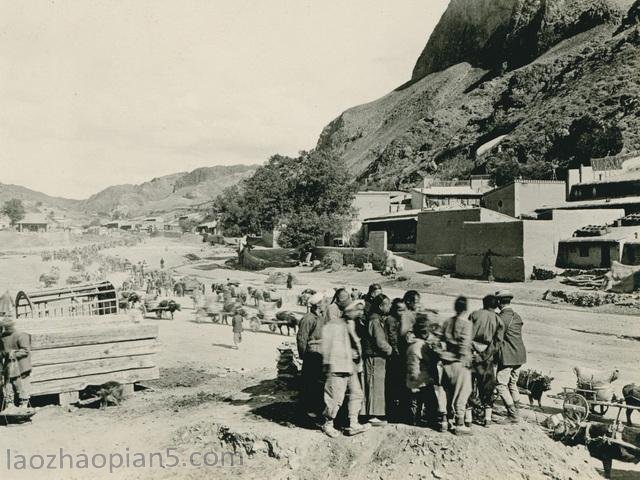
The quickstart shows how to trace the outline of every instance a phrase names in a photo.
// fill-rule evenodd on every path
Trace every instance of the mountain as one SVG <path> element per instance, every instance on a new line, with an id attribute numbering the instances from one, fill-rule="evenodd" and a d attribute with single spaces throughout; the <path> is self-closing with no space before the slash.
<path id="1" fill-rule="evenodd" d="M 11 199 L 21 199 L 27 206 L 32 205 L 41 204 L 53 207 L 67 209 L 76 207 L 81 201 L 50 196 L 40 192 L 32 190 L 28 188 L 11 184 L 4 184 L 0 183 L 0 204 Z"/>
<path id="2" fill-rule="evenodd" d="M 611 146 L 607 153 L 640 150 L 640 1 L 620 0 L 452 0 L 430 37 L 414 68 L 411 78 L 403 85 L 378 100 L 349 109 L 324 128 L 316 148 L 332 152 L 343 158 L 360 183 L 389 188 L 407 187 L 416 183 L 426 174 L 436 173 L 443 178 L 453 178 L 475 173 L 493 173 L 506 166 L 518 174 L 547 179 L 554 167 L 568 164 L 580 126 L 587 132 L 602 131 L 603 143 Z"/>
<path id="3" fill-rule="evenodd" d="M 118 210 L 125 212 L 131 216 L 170 211 L 177 208 L 200 204 L 212 200 L 225 188 L 233 185 L 252 174 L 258 166 L 252 165 L 236 165 L 232 166 L 219 166 L 199 168 L 190 172 L 183 172 L 155 178 L 150 181 L 137 185 L 130 184 L 111 186 L 95 194 L 80 203 L 79 208 L 88 213 L 101 213 L 106 214 Z"/>
<path id="4" fill-rule="evenodd" d="M 234 185 L 254 172 L 257 165 L 235 165 L 233 166 L 219 166 L 199 168 L 190 172 L 183 172 L 159 177 L 138 185 L 127 184 L 111 186 L 93 195 L 85 200 L 76 200 L 54 197 L 21 186 L 0 184 L 0 203 L 13 198 L 21 199 L 29 211 L 39 211 L 42 207 L 64 212 L 65 215 L 75 217 L 79 214 L 88 215 L 100 214 L 104 216 L 110 215 L 116 210 L 131 216 L 144 215 L 154 213 L 168 212 L 178 208 L 201 204 L 214 199 L 224 188 Z"/>

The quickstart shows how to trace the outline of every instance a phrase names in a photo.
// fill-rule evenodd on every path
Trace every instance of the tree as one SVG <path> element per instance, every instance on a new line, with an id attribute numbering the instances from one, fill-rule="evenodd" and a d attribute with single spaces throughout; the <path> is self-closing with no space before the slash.
<path id="1" fill-rule="evenodd" d="M 10 199 L 4 203 L 2 209 L 2 213 L 9 217 L 12 226 L 14 226 L 24 218 L 25 214 L 25 209 L 23 204 L 20 199 Z"/>
<path id="2" fill-rule="evenodd" d="M 194 231 L 197 226 L 199 223 L 197 220 L 193 219 L 187 219 L 189 218 L 185 219 L 179 220 L 179 225 L 183 233 L 188 233 Z"/>
<path id="3" fill-rule="evenodd" d="M 567 132 L 556 137 L 552 151 L 566 165 L 570 167 L 576 167 L 580 165 L 588 165 L 593 158 L 599 158 L 620 153 L 624 145 L 622 131 L 616 125 L 609 125 L 590 115 L 585 115 L 572 122 Z"/>
<path id="4" fill-rule="evenodd" d="M 319 239 L 321 239 L 327 234 L 334 236 L 340 235 L 351 219 L 347 216 L 342 217 L 333 215 L 325 215 L 309 210 L 307 211 L 299 211 L 286 220 L 278 238 L 278 242 L 282 247 L 289 248 L 297 248 L 304 252 L 312 250 L 316 245 Z"/>
<path id="5" fill-rule="evenodd" d="M 253 176 L 243 181 L 240 185 L 228 188 L 214 201 L 214 208 L 221 214 L 223 228 L 226 234 L 232 231 L 237 234 L 259 234 L 264 231 L 272 231 L 276 225 L 287 224 L 281 237 L 283 246 L 308 248 L 326 233 L 340 233 L 339 229 L 350 216 L 356 186 L 351 182 L 349 172 L 341 160 L 328 154 L 312 151 L 302 152 L 295 158 L 278 155 L 271 157 L 265 165 L 257 169 Z"/>
<path id="6" fill-rule="evenodd" d="M 507 154 L 499 154 L 487 162 L 487 172 L 490 176 L 491 183 L 495 186 L 498 187 L 508 184 L 521 176 L 521 164 L 516 159 L 511 157 Z"/>

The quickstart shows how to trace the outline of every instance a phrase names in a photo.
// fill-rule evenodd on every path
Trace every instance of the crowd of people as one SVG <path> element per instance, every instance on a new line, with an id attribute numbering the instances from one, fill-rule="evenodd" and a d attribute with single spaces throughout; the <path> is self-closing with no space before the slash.
<path id="1" fill-rule="evenodd" d="M 390 422 L 401 422 L 419 426 L 429 426 L 440 431 L 451 431 L 459 435 L 470 435 L 473 422 L 487 427 L 494 422 L 518 422 L 520 405 L 517 383 L 519 368 L 526 363 L 526 351 L 522 337 L 522 318 L 510 307 L 513 296 L 509 291 L 501 291 L 483 298 L 483 308 L 467 315 L 468 301 L 464 296 L 457 297 L 454 304 L 455 315 L 441 323 L 438 313 L 422 306 L 420 294 L 413 290 L 407 291 L 402 298 L 389 298 L 378 284 L 373 284 L 362 298 L 357 290 L 338 289 L 331 300 L 318 293 L 308 298 L 309 311 L 300 322 L 297 338 L 299 354 L 303 360 L 302 373 L 301 404 L 306 414 L 317 422 L 324 433 L 331 437 L 339 435 L 337 417 L 345 408 L 348 419 L 345 430 L 346 435 L 360 434 L 371 427 L 382 426 Z M 493 415 L 493 404 L 499 395 L 506 409 L 506 418 Z"/>

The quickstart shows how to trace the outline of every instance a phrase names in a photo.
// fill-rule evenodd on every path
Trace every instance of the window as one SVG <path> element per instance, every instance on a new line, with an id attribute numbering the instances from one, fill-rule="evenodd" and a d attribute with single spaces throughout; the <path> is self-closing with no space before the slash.
<path id="1" fill-rule="evenodd" d="M 580 257 L 589 257 L 589 246 L 580 246 L 579 249 L 579 253 Z"/>

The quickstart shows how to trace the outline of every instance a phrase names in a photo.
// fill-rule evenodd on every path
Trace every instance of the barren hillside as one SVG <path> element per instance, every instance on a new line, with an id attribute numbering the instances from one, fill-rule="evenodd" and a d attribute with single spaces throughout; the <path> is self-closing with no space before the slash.
<path id="1" fill-rule="evenodd" d="M 344 159 L 360 181 L 387 187 L 407 186 L 416 182 L 423 174 L 435 171 L 446 177 L 482 173 L 498 153 L 494 151 L 480 158 L 475 157 L 478 147 L 506 133 L 501 155 L 516 159 L 529 174 L 543 178 L 550 173 L 552 163 L 563 163 L 558 150 L 574 120 L 588 113 L 598 121 L 620 128 L 625 152 L 640 149 L 640 31 L 638 25 L 640 1 L 617 0 L 452 0 L 417 62 L 410 81 L 379 100 L 347 110 L 323 130 L 317 148 L 335 151 Z"/>

